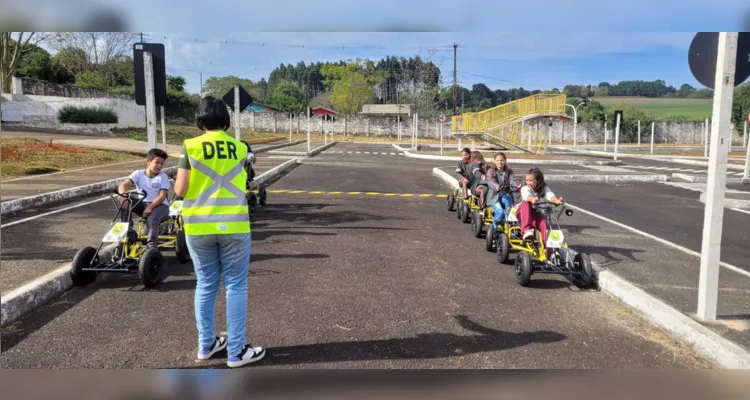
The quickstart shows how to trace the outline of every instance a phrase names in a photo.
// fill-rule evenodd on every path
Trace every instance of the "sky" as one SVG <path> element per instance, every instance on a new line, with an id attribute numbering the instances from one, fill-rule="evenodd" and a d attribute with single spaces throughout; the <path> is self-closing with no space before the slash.
<path id="1" fill-rule="evenodd" d="M 164 43 L 168 73 L 184 76 L 188 82 L 187 90 L 199 92 L 201 75 L 204 81 L 211 75 L 236 75 L 256 81 L 268 77 L 271 71 L 282 63 L 296 65 L 299 61 L 320 62 L 362 58 L 378 60 L 389 55 L 411 57 L 418 55 L 435 63 L 441 71 L 443 85 L 451 85 L 453 78 L 453 43 L 457 43 L 456 61 L 457 83 L 469 88 L 476 83 L 484 83 L 492 89 L 520 87 L 531 90 L 556 88 L 561 89 L 567 84 L 597 84 L 604 81 L 612 83 L 624 80 L 663 80 L 676 87 L 686 83 L 699 87 L 690 70 L 687 59 L 689 45 L 695 33 L 690 32 L 610 33 L 570 33 L 563 36 L 553 32 L 515 33 L 436 32 L 430 33 L 393 32 L 255 33 L 239 33 L 199 37 L 190 37 L 189 33 L 147 32 L 145 40 Z"/>
<path id="2" fill-rule="evenodd" d="M 437 64 L 442 72 L 442 85 L 451 85 L 453 76 L 453 43 L 457 43 L 457 81 L 464 87 L 483 82 L 493 89 L 523 86 L 526 90 L 561 88 L 567 84 L 593 84 L 626 80 L 663 80 L 677 88 L 684 83 L 702 87 L 692 76 L 687 57 L 691 40 L 697 31 L 750 31 L 750 3 L 745 0 L 686 0 L 672 3 L 662 0 L 630 0 L 626 2 L 579 0 L 537 0 L 530 2 L 455 0 L 380 0 L 376 3 L 341 0 L 251 2 L 231 0 L 212 2 L 193 0 L 130 0 L 126 3 L 119 0 L 29 0 L 22 2 L 0 0 L 4 16 L 0 16 L 0 25 L 7 25 L 9 19 L 44 27 L 38 30 L 91 30 L 142 31 L 147 42 L 165 43 L 168 73 L 186 77 L 188 91 L 199 92 L 202 72 L 204 80 L 213 75 L 235 75 L 255 80 L 265 77 L 280 63 L 339 61 L 357 57 L 379 59 L 388 55 L 408 57 L 419 55 Z"/>

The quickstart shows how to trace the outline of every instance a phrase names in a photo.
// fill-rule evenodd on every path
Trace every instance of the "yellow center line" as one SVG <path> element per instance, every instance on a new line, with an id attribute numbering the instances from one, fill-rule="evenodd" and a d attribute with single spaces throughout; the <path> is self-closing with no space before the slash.
<path id="1" fill-rule="evenodd" d="M 295 191 L 291 191 L 288 193 L 297 194 L 307 192 L 304 190 L 297 190 Z"/>
<path id="2" fill-rule="evenodd" d="M 360 194 L 363 192 L 347 192 L 347 194 Z"/>
<path id="3" fill-rule="evenodd" d="M 344 192 L 336 191 L 334 192 L 328 192 L 328 194 L 341 194 Z"/>
<path id="4" fill-rule="evenodd" d="M 401 194 L 401 197 L 409 197 L 413 196 L 413 194 Z"/>
<path id="5" fill-rule="evenodd" d="M 435 196 L 438 198 L 446 198 L 449 196 L 445 194 L 439 194 Z"/>
<path id="6" fill-rule="evenodd" d="M 432 194 L 420 194 L 419 197 L 428 197 L 432 196 Z"/>
<path id="7" fill-rule="evenodd" d="M 367 192 L 366 195 L 378 195 L 382 193 L 376 192 Z"/>
<path id="8" fill-rule="evenodd" d="M 287 190 L 277 189 L 275 190 L 267 190 L 267 192 L 272 193 L 284 193 L 289 191 Z"/>
<path id="9" fill-rule="evenodd" d="M 317 194 L 326 193 L 323 191 L 312 191 L 308 193 L 312 194 Z"/>
<path id="10" fill-rule="evenodd" d="M 390 196 L 388 197 L 392 196 L 396 196 L 398 194 L 394 193 L 385 193 L 384 196 Z"/>

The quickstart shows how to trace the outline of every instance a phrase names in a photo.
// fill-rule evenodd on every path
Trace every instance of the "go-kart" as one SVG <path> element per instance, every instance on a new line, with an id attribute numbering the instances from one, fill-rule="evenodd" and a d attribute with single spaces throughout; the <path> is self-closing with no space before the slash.
<path id="1" fill-rule="evenodd" d="M 133 189 L 120 195 L 116 188 L 112 199 L 117 211 L 109 227 L 98 248 L 86 247 L 77 252 L 71 265 L 70 276 L 75 286 L 85 286 L 95 281 L 97 273 L 133 273 L 137 271 L 144 286 L 153 287 L 160 281 L 163 264 L 163 260 L 160 248 L 175 250 L 178 261 L 184 262 L 190 259 L 181 220 L 182 200 L 173 200 L 170 204 L 170 214 L 160 225 L 159 241 L 158 248 L 147 248 L 146 219 L 142 218 L 135 225 L 133 221 L 133 211 L 145 198 L 145 192 Z M 101 252 L 105 243 L 112 244 L 111 252 Z M 122 207 L 115 196 L 124 198 Z"/>
<path id="2" fill-rule="evenodd" d="M 539 231 L 535 230 L 534 240 L 530 242 L 522 240 L 520 226 L 516 215 L 517 207 L 512 209 L 504 232 L 499 233 L 497 240 L 497 253 L 501 263 L 507 261 L 509 249 L 518 250 L 515 261 L 516 281 L 522 286 L 527 286 L 533 273 L 570 275 L 577 286 L 588 287 L 593 283 L 594 278 L 593 269 L 589 256 L 584 253 L 578 253 L 573 256 L 566 242 L 565 237 L 559 223 L 559 218 L 564 211 L 567 216 L 572 216 L 574 212 L 563 204 L 559 206 L 547 201 L 541 201 L 531 206 L 545 215 L 548 229 L 547 238 L 543 238 Z M 554 209 L 561 206 L 562 210 L 555 216 Z"/>
<path id="3" fill-rule="evenodd" d="M 248 189 L 246 193 L 246 197 L 248 206 L 251 213 L 255 210 L 257 203 L 264 207 L 267 203 L 267 190 L 262 186 L 258 185 L 252 189 Z"/>

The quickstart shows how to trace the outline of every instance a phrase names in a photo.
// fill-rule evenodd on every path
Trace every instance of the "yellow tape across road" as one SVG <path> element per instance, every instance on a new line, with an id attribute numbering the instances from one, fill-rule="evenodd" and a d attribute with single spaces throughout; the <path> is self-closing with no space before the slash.
<path id="1" fill-rule="evenodd" d="M 401 197 L 413 197 L 415 196 L 423 198 L 427 198 L 431 197 L 438 198 L 446 198 L 448 194 L 420 194 L 398 193 L 372 192 L 359 192 L 355 191 L 351 192 L 333 191 L 316 191 L 298 190 L 276 189 L 270 190 L 269 188 L 268 193 L 277 193 L 300 194 L 304 193 L 318 195 L 355 195 L 378 196 L 392 197 L 396 196 Z"/>

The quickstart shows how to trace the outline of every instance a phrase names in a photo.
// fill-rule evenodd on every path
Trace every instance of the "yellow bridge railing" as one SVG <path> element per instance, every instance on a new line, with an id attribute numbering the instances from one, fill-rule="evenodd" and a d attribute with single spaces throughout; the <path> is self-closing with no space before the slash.
<path id="1" fill-rule="evenodd" d="M 452 131 L 456 132 L 458 128 L 457 120 L 461 119 L 461 131 L 466 132 L 486 132 L 490 129 L 513 121 L 528 115 L 537 114 L 555 113 L 564 114 L 566 111 L 566 94 L 539 94 L 505 103 L 479 112 L 471 113 L 467 113 L 457 116 L 452 116 Z"/>
<path id="2" fill-rule="evenodd" d="M 520 147 L 537 154 L 543 154 L 546 149 L 545 142 L 547 139 L 546 134 L 518 123 L 501 126 L 490 131 L 489 134 Z"/>

